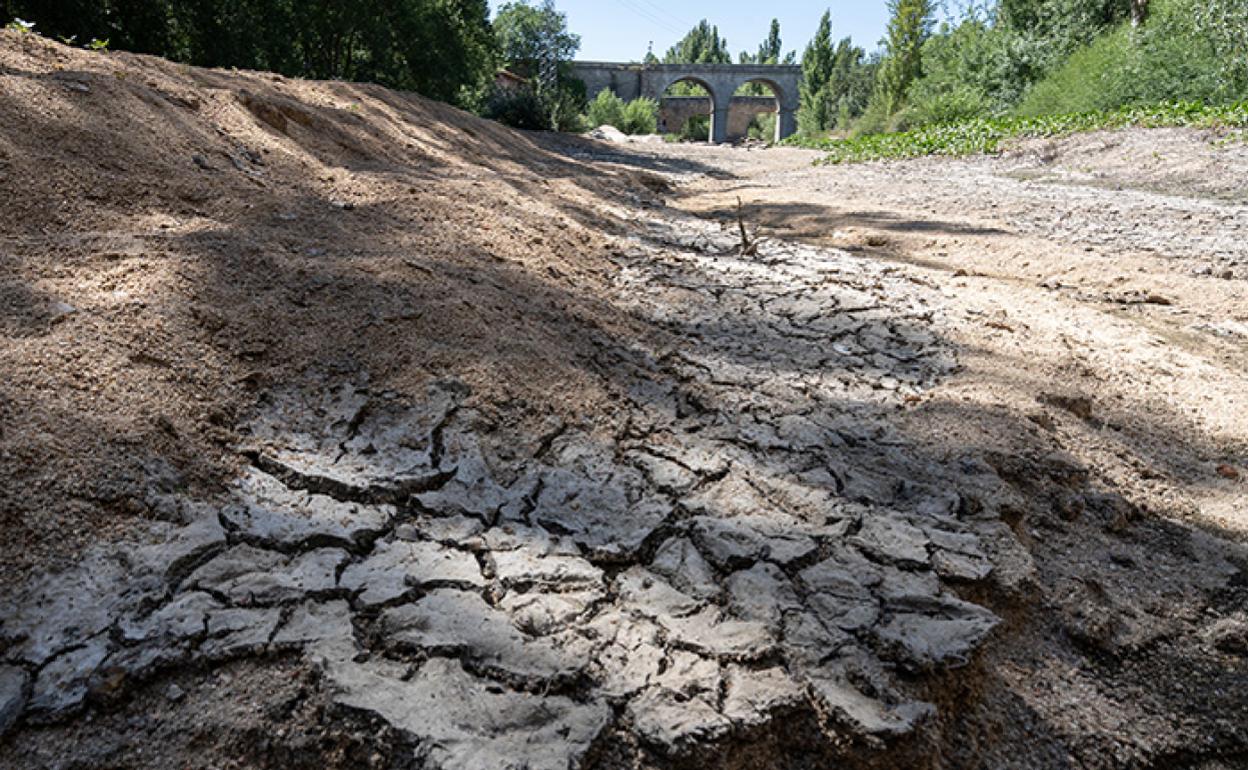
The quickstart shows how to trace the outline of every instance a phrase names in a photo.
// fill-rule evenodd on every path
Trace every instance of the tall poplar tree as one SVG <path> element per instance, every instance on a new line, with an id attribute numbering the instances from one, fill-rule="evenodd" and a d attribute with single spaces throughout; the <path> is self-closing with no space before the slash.
<path id="1" fill-rule="evenodd" d="M 891 116 L 897 113 L 904 103 L 909 86 L 922 74 L 921 49 L 930 34 L 933 23 L 934 6 L 932 0 L 889 0 L 891 15 L 886 38 L 886 56 L 877 75 L 876 102 L 886 116 Z"/>

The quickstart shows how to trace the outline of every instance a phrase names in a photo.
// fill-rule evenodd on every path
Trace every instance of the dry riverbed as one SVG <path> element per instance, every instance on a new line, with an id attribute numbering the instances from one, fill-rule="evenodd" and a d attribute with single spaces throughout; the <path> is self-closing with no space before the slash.
<path id="1" fill-rule="evenodd" d="M 0 83 L 22 99 L 1 101 L 0 185 L 15 215 L 0 222 L 4 307 L 0 510 L 10 531 L 0 611 L 0 767 L 755 768 L 1236 768 L 1248 763 L 1248 299 L 1246 149 L 1232 138 L 1180 131 L 1115 133 L 1023 146 L 1000 158 L 812 168 L 810 152 L 609 143 L 516 134 L 425 101 L 372 88 L 187 69 L 143 57 L 90 54 L 0 34 Z M 47 181 L 10 170 L 70 156 Z M 162 142 L 130 141 L 120 128 L 142 119 Z M 743 255 L 738 217 L 763 240 Z"/>

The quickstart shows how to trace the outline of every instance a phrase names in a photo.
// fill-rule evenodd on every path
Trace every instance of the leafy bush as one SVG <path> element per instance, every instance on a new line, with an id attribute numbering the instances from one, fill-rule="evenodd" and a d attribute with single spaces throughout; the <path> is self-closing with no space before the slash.
<path id="1" fill-rule="evenodd" d="M 654 99 L 642 98 L 626 103 L 609 90 L 603 90 L 590 102 L 586 116 L 589 124 L 594 127 L 605 125 L 611 125 L 626 134 L 651 134 L 657 131 L 659 105 Z"/>
<path id="2" fill-rule="evenodd" d="M 1222 64 L 1212 42 L 1196 25 L 1193 0 L 1173 0 L 1169 2 L 1156 2 L 1150 20 L 1138 30 L 1125 22 L 1076 52 L 1060 67 L 1030 90 L 1016 112 L 1023 116 L 1035 116 L 1053 113 L 1112 109 L 1126 105 L 1142 105 L 1167 100 L 1219 102 L 1234 97 L 1234 87 L 1222 73 Z"/>
<path id="3" fill-rule="evenodd" d="M 688 119 L 678 132 L 666 135 L 665 139 L 670 142 L 705 142 L 709 140 L 711 115 L 697 115 Z"/>
<path id="4" fill-rule="evenodd" d="M 903 133 L 876 134 L 846 139 L 812 140 L 800 137 L 792 138 L 785 143 L 829 151 L 823 162 L 831 164 L 917 157 L 928 155 L 958 156 L 998 152 L 1004 140 L 1025 137 L 1051 137 L 1086 131 L 1120 128 L 1131 126 L 1152 127 L 1182 126 L 1219 127 L 1248 127 L 1248 101 L 1210 106 L 1200 102 L 1173 102 L 1150 106 L 1029 118 L 978 119 L 939 126 L 929 126 Z"/>
<path id="5" fill-rule="evenodd" d="M 769 142 L 773 142 L 776 134 L 776 129 L 777 117 L 775 113 L 765 113 L 756 116 L 751 122 L 748 129 L 747 134 L 749 138 Z"/>
<path id="6" fill-rule="evenodd" d="M 912 85 L 908 94 L 906 122 L 916 126 L 953 122 L 991 114 L 1001 110 L 990 93 L 1001 91 L 998 55 L 1001 33 L 979 19 L 972 17 L 951 28 L 947 26 L 925 42 L 922 51 L 923 76 Z"/>
<path id="7" fill-rule="evenodd" d="M 587 116 L 589 123 L 595 127 L 609 125 L 624 130 L 620 127 L 624 124 L 624 112 L 625 102 L 609 89 L 603 89 L 588 105 Z"/>
<path id="8" fill-rule="evenodd" d="M 515 89 L 496 88 L 487 100 L 482 110 L 483 116 L 514 128 L 525 130 L 541 130 L 547 128 L 547 117 L 540 100 L 531 88 Z"/>
<path id="9" fill-rule="evenodd" d="M 625 125 L 619 128 L 627 134 L 653 134 L 657 132 L 658 122 L 659 102 L 649 98 L 640 98 L 630 102 L 625 106 L 624 115 Z"/>

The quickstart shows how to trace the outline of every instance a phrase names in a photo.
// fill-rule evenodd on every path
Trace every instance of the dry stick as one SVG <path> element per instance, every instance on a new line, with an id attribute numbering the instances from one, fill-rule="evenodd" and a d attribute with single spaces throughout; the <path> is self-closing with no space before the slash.
<path id="1" fill-rule="evenodd" d="M 743 203 L 738 195 L 738 223 L 741 237 L 740 256 L 757 256 L 758 241 L 750 238 L 744 219 Z"/>

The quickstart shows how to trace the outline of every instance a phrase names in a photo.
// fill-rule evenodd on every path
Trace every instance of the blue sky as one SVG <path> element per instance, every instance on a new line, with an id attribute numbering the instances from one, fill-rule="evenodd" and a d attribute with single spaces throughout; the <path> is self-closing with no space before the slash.
<path id="1" fill-rule="evenodd" d="M 703 17 L 719 27 L 721 37 L 726 37 L 734 57 L 743 50 L 753 53 L 766 36 L 772 17 L 779 19 L 785 50 L 796 50 L 799 56 L 816 31 L 820 17 L 826 9 L 831 8 L 834 39 L 851 35 L 857 44 L 871 52 L 883 36 L 888 16 L 885 0 L 839 0 L 804 0 L 769 3 L 756 0 L 699 0 L 676 2 L 665 0 L 555 0 L 557 8 L 567 15 L 570 31 L 581 35 L 582 47 L 578 58 L 587 60 L 620 61 L 642 60 L 651 41 L 659 57 Z M 503 2 L 491 0 L 491 7 L 496 10 Z"/>

